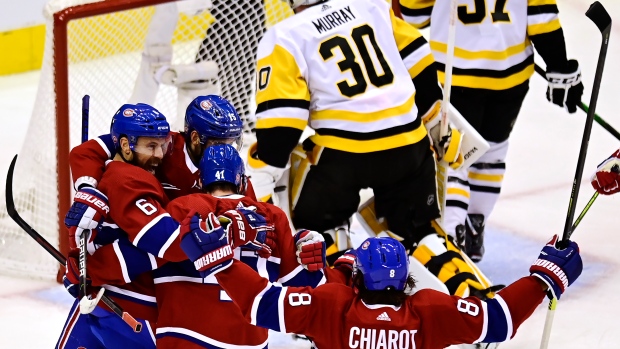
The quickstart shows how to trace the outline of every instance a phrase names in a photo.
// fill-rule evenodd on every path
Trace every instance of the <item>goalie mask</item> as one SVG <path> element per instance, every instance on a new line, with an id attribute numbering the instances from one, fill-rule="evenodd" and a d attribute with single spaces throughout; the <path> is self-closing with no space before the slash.
<path id="1" fill-rule="evenodd" d="M 289 4 L 292 10 L 293 9 L 303 5 L 312 5 L 327 1 L 329 0 L 281 0 Z"/>
<path id="2" fill-rule="evenodd" d="M 205 151 L 199 165 L 201 183 L 203 188 L 214 182 L 227 182 L 235 185 L 239 193 L 245 192 L 245 182 L 246 180 L 244 163 L 236 149 L 232 146 L 228 144 L 218 144 L 208 147 Z"/>
<path id="3" fill-rule="evenodd" d="M 148 104 L 139 103 L 137 104 L 125 104 L 119 108 L 112 119 L 110 133 L 116 149 L 120 152 L 120 139 L 125 136 L 128 141 L 130 149 L 134 152 L 147 155 L 158 154 L 161 150 L 161 156 L 165 155 L 170 147 L 171 140 L 170 131 L 170 127 L 165 116 L 156 109 Z M 153 142 L 147 146 L 142 146 L 138 144 L 139 137 L 146 137 L 153 138 Z"/>
<path id="4" fill-rule="evenodd" d="M 231 144 L 239 150 L 242 146 L 243 127 L 243 123 L 235 108 L 228 100 L 216 95 L 198 96 L 193 100 L 186 109 L 185 120 L 185 129 L 186 137 L 190 137 L 191 131 L 196 131 L 199 136 L 200 142 L 203 147 L 207 147 L 214 144 Z"/>
<path id="5" fill-rule="evenodd" d="M 365 240 L 356 250 L 355 271 L 363 274 L 365 287 L 371 291 L 380 291 L 388 289 L 392 289 L 400 291 L 404 290 L 408 275 L 408 257 L 404 247 L 401 243 L 394 239 L 389 237 L 373 237 Z"/>

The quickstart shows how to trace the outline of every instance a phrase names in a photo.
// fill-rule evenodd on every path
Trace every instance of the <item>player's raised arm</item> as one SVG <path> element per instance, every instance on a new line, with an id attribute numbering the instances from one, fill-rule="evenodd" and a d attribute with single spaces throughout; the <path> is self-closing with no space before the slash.
<path id="1" fill-rule="evenodd" d="M 69 157 L 69 162 L 75 189 L 79 190 L 86 186 L 96 188 L 102 176 L 105 166 L 105 162 L 113 158 L 115 154 L 115 147 L 110 134 L 105 134 L 74 147 L 70 152 Z"/>

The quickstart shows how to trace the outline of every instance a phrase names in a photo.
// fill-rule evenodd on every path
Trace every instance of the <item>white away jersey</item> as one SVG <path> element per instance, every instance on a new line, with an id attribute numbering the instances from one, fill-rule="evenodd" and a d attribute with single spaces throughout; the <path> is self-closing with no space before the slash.
<path id="1" fill-rule="evenodd" d="M 560 29 L 556 0 L 458 0 L 453 76 L 452 85 L 457 86 L 497 90 L 502 90 L 521 84 L 530 78 L 534 71 L 534 57 L 530 37 L 555 31 Z M 404 19 L 419 28 L 431 24 L 430 44 L 434 55 L 438 63 L 440 81 L 443 82 L 446 58 L 450 10 L 450 1 L 420 0 L 400 0 L 402 14 Z"/>
<path id="2" fill-rule="evenodd" d="M 260 131 L 273 130 L 269 138 L 299 138 L 307 124 L 317 132 L 312 138 L 316 145 L 349 152 L 360 153 L 379 151 L 416 143 L 427 135 L 421 123 L 416 106 L 416 89 L 411 80 L 434 62 L 429 46 L 416 29 L 395 16 L 386 0 L 332 0 L 309 8 L 268 29 L 259 46 L 257 72 L 257 133 L 260 153 L 261 142 Z M 426 104 L 422 114 L 434 111 L 435 101 Z M 274 144 L 274 152 L 280 151 Z"/>

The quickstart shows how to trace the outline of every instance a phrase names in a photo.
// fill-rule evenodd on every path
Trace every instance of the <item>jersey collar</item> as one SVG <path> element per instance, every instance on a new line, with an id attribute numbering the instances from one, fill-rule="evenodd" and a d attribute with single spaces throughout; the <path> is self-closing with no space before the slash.
<path id="1" fill-rule="evenodd" d="M 362 299 L 361 303 L 365 305 L 364 306 L 370 309 L 391 308 L 397 311 L 400 309 L 400 306 L 397 306 L 385 304 L 366 304 Z"/>
<path id="2" fill-rule="evenodd" d="M 194 164 L 191 159 L 187 150 L 187 146 L 188 145 L 184 144 L 183 149 L 184 152 L 186 165 L 189 170 L 194 174 L 198 171 L 198 169 Z"/>

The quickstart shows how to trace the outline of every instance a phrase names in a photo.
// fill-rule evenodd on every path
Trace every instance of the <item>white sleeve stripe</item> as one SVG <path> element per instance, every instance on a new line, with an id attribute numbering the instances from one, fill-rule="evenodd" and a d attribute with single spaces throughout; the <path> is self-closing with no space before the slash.
<path id="1" fill-rule="evenodd" d="M 148 320 L 145 320 L 145 323 L 150 335 L 151 339 L 153 340 L 153 344 L 157 343 L 156 342 L 156 338 L 155 335 L 152 330 L 150 324 Z"/>
<path id="2" fill-rule="evenodd" d="M 93 188 L 97 188 L 98 182 L 95 178 L 88 176 L 82 176 L 75 181 L 74 188 L 77 191 L 80 186 L 84 184 L 86 184 L 93 187 Z"/>
<path id="3" fill-rule="evenodd" d="M 484 301 L 481 302 L 483 313 L 483 324 L 481 334 L 479 338 L 474 342 L 472 343 L 476 343 L 480 342 L 486 337 L 488 329 L 488 316 L 487 303 Z"/>
<path id="4" fill-rule="evenodd" d="M 285 283 L 289 281 L 299 274 L 302 270 L 303 272 L 303 267 L 300 265 L 298 265 L 294 270 L 287 274 L 281 277 L 278 281 L 281 283 Z"/>
<path id="5" fill-rule="evenodd" d="M 162 218 L 171 216 L 167 213 L 162 213 L 162 214 L 156 217 L 143 227 L 139 232 L 132 242 L 134 246 L 137 246 L 140 240 L 146 232 L 148 232 L 151 227 L 152 227 L 159 222 Z"/>
<path id="6" fill-rule="evenodd" d="M 151 265 L 152 270 L 154 270 L 158 268 L 157 262 L 155 258 L 156 257 L 149 253 L 148 254 L 148 255 Z"/>
<path id="7" fill-rule="evenodd" d="M 279 325 L 280 329 L 279 332 L 283 333 L 287 333 L 284 312 L 285 308 L 284 304 L 284 300 L 285 300 L 288 288 L 286 287 L 282 287 L 280 293 L 277 306 L 278 306 L 278 311 Z"/>
<path id="8" fill-rule="evenodd" d="M 166 242 L 162 247 L 159 252 L 158 255 L 159 258 L 163 258 L 163 257 L 165 253 L 174 241 L 176 240 L 180 233 L 180 224 L 171 235 Z"/>
<path id="9" fill-rule="evenodd" d="M 266 287 L 256 296 L 252 304 L 251 313 L 250 323 L 255 326 L 256 326 L 257 322 L 257 313 L 259 305 L 263 295 L 272 287 L 272 283 L 268 283 Z"/>
<path id="10" fill-rule="evenodd" d="M 260 276 L 269 280 L 269 274 L 267 268 L 267 260 L 264 258 L 258 258 L 256 267 L 257 269 L 257 271 Z"/>
<path id="11" fill-rule="evenodd" d="M 113 244 L 113 248 L 118 259 L 121 269 L 124 281 L 128 283 L 132 282 L 128 274 L 126 262 L 125 261 L 117 240 Z"/>
<path id="12" fill-rule="evenodd" d="M 513 331 L 513 326 L 510 311 L 505 301 L 498 293 L 494 298 L 498 303 L 501 307 L 503 311 L 506 318 L 507 326 L 507 336 L 505 340 L 506 341 L 510 339 L 512 335 Z"/>
<path id="13" fill-rule="evenodd" d="M 94 138 L 101 147 L 104 150 L 108 157 L 108 159 L 111 158 L 111 154 L 105 143 L 98 137 Z"/>

